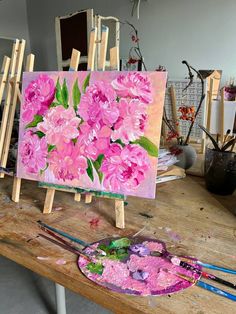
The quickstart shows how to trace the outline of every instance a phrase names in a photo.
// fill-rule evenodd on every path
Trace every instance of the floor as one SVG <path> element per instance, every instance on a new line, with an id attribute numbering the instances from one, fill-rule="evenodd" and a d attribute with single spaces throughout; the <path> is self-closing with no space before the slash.
<path id="1" fill-rule="evenodd" d="M 56 314 L 56 310 L 54 288 L 54 283 L 30 271 L 7 259 L 0 256 L 0 314 Z M 66 289 L 66 298 L 67 314 L 108 314 L 112 313 L 89 301 L 81 296 Z"/>

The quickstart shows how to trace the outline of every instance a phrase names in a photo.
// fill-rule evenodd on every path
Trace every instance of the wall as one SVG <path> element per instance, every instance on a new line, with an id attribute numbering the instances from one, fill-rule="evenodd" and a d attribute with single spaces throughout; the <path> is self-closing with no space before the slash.
<path id="1" fill-rule="evenodd" d="M 37 68 L 43 70 L 52 70 L 56 69 L 56 52 L 54 18 L 58 15 L 64 15 L 85 8 L 94 8 L 95 12 L 104 15 L 114 15 L 124 21 L 128 20 L 136 26 L 139 30 L 140 42 L 148 69 L 155 69 L 159 64 L 165 65 L 168 70 L 171 77 L 181 78 L 185 75 L 186 71 L 181 62 L 184 59 L 188 60 L 191 64 L 198 68 L 207 69 L 211 68 L 222 69 L 224 73 L 224 78 L 227 79 L 231 76 L 236 76 L 236 40 L 233 39 L 233 33 L 236 28 L 236 21 L 235 17 L 236 7 L 236 0 L 230 0 L 154 0 L 142 1 L 140 11 L 140 20 L 131 17 L 132 3 L 128 0 L 72 0 L 68 1 L 62 0 L 27 0 L 28 15 L 28 19 L 32 51 L 37 54 Z M 123 26 L 121 30 L 121 56 L 125 57 L 128 53 L 130 45 L 129 31 L 127 27 Z"/>
<path id="2" fill-rule="evenodd" d="M 26 0 L 2 0 L 0 3 L 0 38 L 3 37 L 17 38 L 22 39 L 22 38 L 26 40 L 27 50 L 25 50 L 29 53 L 30 49 L 29 31 L 28 26 L 27 13 Z M 1 44 L 1 38 L 0 40 L 0 46 Z"/>

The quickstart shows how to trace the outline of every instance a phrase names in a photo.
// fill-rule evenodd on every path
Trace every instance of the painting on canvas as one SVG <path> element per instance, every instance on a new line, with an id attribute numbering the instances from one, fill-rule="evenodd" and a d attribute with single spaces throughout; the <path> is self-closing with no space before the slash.
<path id="1" fill-rule="evenodd" d="M 158 151 L 166 81 L 166 72 L 84 72 L 40 72 L 24 73 L 22 93 L 23 97 L 21 106 L 17 171 L 17 177 L 44 182 L 81 188 L 150 198 L 154 198 L 156 188 L 155 183 Z"/>

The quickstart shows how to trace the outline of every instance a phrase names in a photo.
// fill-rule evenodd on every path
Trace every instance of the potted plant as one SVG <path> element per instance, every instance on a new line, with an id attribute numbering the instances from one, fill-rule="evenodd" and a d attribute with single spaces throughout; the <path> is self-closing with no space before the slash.
<path id="1" fill-rule="evenodd" d="M 216 141 L 205 127 L 198 125 L 207 135 L 211 141 L 212 148 L 208 147 L 206 148 L 205 159 L 205 180 L 207 189 L 211 192 L 222 195 L 229 195 L 233 193 L 236 188 L 236 154 L 233 150 L 236 143 L 236 136 L 229 137 L 230 131 L 229 129 L 224 137 L 223 143 L 220 145 L 218 141 L 218 135 Z"/>
<path id="2" fill-rule="evenodd" d="M 163 120 L 167 126 L 169 130 L 167 136 L 167 141 L 171 141 L 176 138 L 177 144 L 170 147 L 170 151 L 177 156 L 179 161 L 177 165 L 183 168 L 188 169 L 196 162 L 197 156 L 195 149 L 189 144 L 190 135 L 196 119 L 198 115 L 205 97 L 204 88 L 204 83 L 203 78 L 199 71 L 198 71 L 190 65 L 189 65 L 187 61 L 182 61 L 182 63 L 186 65 L 188 69 L 189 82 L 185 88 L 184 87 L 183 93 L 191 86 L 193 82 L 194 76 L 193 71 L 201 81 L 201 95 L 196 111 L 194 106 L 190 106 L 184 105 L 179 108 L 180 115 L 177 120 L 184 120 L 189 122 L 188 132 L 186 138 L 185 138 L 178 133 L 177 128 L 179 121 L 176 121 L 168 119 L 165 108 L 164 107 L 164 111 Z"/>
<path id="3" fill-rule="evenodd" d="M 236 87 L 234 78 L 231 78 L 229 84 L 224 87 L 224 99 L 228 101 L 234 101 L 236 97 Z"/>

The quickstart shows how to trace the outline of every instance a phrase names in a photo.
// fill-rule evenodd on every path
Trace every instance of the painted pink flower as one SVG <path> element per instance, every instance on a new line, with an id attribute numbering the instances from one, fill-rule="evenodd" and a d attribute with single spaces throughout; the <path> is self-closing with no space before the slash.
<path id="1" fill-rule="evenodd" d="M 44 137 L 40 139 L 38 136 L 31 131 L 26 131 L 28 132 L 25 132 L 23 141 L 20 143 L 20 147 L 19 151 L 20 153 L 21 161 L 25 168 L 28 173 L 37 174 L 40 170 L 46 168 L 47 146 L 46 140 Z"/>
<path id="2" fill-rule="evenodd" d="M 34 115 L 38 114 L 41 108 L 41 106 L 40 102 L 35 101 L 33 104 L 33 102 L 29 102 L 25 101 L 23 104 L 22 109 L 22 118 L 24 122 L 29 123 L 34 120 Z"/>
<path id="3" fill-rule="evenodd" d="M 121 145 L 112 143 L 110 147 L 106 154 L 100 170 L 104 173 L 104 182 L 103 180 L 104 187 L 110 191 L 124 191 L 133 190 L 139 186 L 145 180 L 146 176 L 146 172 L 150 167 L 150 162 L 147 153 L 143 148 L 138 145 L 127 145 L 123 149 Z"/>
<path id="4" fill-rule="evenodd" d="M 109 83 L 102 81 L 95 83 L 88 88 L 85 94 L 81 97 L 81 101 L 79 106 L 78 113 L 83 119 L 85 121 L 92 123 L 101 121 L 104 125 L 112 126 L 117 120 L 119 115 L 119 111 L 117 107 L 116 94 L 112 87 Z"/>
<path id="5" fill-rule="evenodd" d="M 77 117 L 73 108 L 66 109 L 62 106 L 58 106 L 52 108 L 48 110 L 44 118 L 44 121 L 39 123 L 37 126 L 37 129 L 42 132 L 46 135 L 47 142 L 54 145 L 59 145 L 64 143 L 62 142 L 68 143 L 72 139 L 76 138 L 80 134 L 78 129 L 81 119 Z"/>
<path id="6" fill-rule="evenodd" d="M 144 103 L 148 104 L 152 102 L 151 83 L 147 75 L 143 74 L 139 72 L 130 72 L 127 74 L 122 74 L 118 76 L 115 80 L 113 80 L 111 84 L 116 91 L 118 96 L 121 97 L 127 97 L 134 98 L 138 99 Z"/>
<path id="7" fill-rule="evenodd" d="M 25 122 L 29 122 L 32 121 L 34 115 L 36 114 L 43 115 L 47 110 L 49 106 L 52 102 L 55 96 L 55 85 L 53 80 L 47 75 L 39 75 L 39 77 L 35 80 L 31 81 L 30 83 L 25 90 L 24 95 L 24 101 L 23 108 L 24 112 L 22 116 Z"/>
<path id="8" fill-rule="evenodd" d="M 79 150 L 79 146 L 71 142 L 67 143 L 54 150 L 50 153 L 48 160 L 49 164 L 49 168 L 53 173 L 55 177 L 59 180 L 69 180 L 71 181 L 75 179 L 79 179 L 81 175 L 85 173 L 87 168 L 87 160 L 85 157 L 81 156 Z"/>
<path id="9" fill-rule="evenodd" d="M 112 136 L 113 141 L 120 139 L 124 144 L 128 144 L 130 142 L 134 141 L 144 135 L 145 128 L 147 124 L 147 114 L 146 105 L 140 102 L 140 100 L 136 99 L 126 100 L 128 99 L 121 99 L 119 103 L 119 107 L 120 115 L 117 121 L 114 126 L 114 130 Z"/>
<path id="10" fill-rule="evenodd" d="M 100 123 L 94 123 L 91 127 L 88 123 L 84 122 L 80 127 L 78 139 L 77 138 L 77 143 L 80 148 L 80 153 L 94 161 L 95 161 L 100 154 L 104 154 L 104 153 L 109 147 L 110 143 L 111 129 L 105 125 L 101 127 Z"/>

